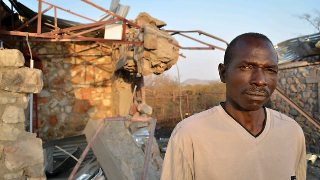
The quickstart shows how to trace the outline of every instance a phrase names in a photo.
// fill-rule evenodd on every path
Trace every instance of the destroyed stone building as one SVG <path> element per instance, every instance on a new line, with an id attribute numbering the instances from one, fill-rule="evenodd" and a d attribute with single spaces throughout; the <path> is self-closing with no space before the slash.
<path id="1" fill-rule="evenodd" d="M 20 50 L 26 60 L 26 66 L 31 65 L 34 59 L 34 67 L 43 71 L 43 91 L 29 91 L 35 93 L 34 102 L 31 131 L 35 132 L 45 141 L 83 134 L 84 129 L 88 121 L 102 120 L 107 117 L 124 116 L 122 117 L 139 116 L 143 114 L 150 115 L 152 109 L 145 104 L 143 88 L 143 76 L 150 74 L 160 74 L 176 63 L 179 55 L 178 42 L 166 32 L 158 28 L 167 25 L 162 21 L 158 20 L 143 12 L 132 22 L 117 16 L 115 20 L 93 23 L 103 30 L 108 25 L 118 21 L 122 22 L 122 37 L 118 40 L 103 39 L 101 30 L 94 26 L 81 25 L 77 23 L 50 17 L 45 15 L 41 16 L 17 1 L 10 1 L 18 13 L 12 14 L 11 9 L 1 1 L 1 26 L 1 40 L 6 51 L 13 49 Z M 122 164 L 112 167 L 109 163 L 107 168 L 103 167 L 104 171 L 113 174 L 109 175 L 111 179 L 126 179 L 139 178 L 144 167 L 150 166 L 146 176 L 152 179 L 158 179 L 162 161 L 156 143 L 152 144 L 150 165 L 144 165 L 144 150 L 136 146 L 131 134 L 135 130 L 149 125 L 148 121 L 140 123 L 122 122 L 109 122 L 105 125 L 108 137 L 109 158 Z M 21 178 L 29 174 L 24 165 L 18 169 L 7 169 L 6 175 L 17 171 L 16 178 Z M 25 127 L 21 121 L 20 131 L 14 134 L 20 137 Z M 11 63 L 12 58 L 2 55 L 2 60 Z M 40 20 L 40 25 L 33 21 L 35 16 Z M 3 90 L 11 90 L 7 82 Z M 131 144 L 130 150 L 120 146 Z M 9 153 L 5 154 L 3 160 L 11 157 Z M 11 137 L 13 130 L 4 135 Z M 43 168 L 38 168 L 38 173 L 43 173 Z M 2 126 L 8 128 L 5 119 Z M 49 8 L 44 11 L 56 6 L 49 4 Z M 49 24 L 55 21 L 55 27 Z M 9 20 L 14 17 L 14 24 Z M 19 75 L 27 78 L 32 79 L 25 75 Z M 84 38 L 82 34 L 89 34 Z M 37 145 L 41 147 L 41 140 Z M 118 151 L 124 149 L 120 155 Z M 31 175 L 27 177 L 40 177 Z M 11 31 L 17 29 L 23 31 Z M 48 37 L 47 41 L 42 37 Z M 96 132 L 95 128 L 90 130 Z M 18 65 L 23 66 L 24 62 Z M 19 140 L 14 144 L 19 144 Z"/>
<path id="2" fill-rule="evenodd" d="M 152 133 L 152 122 L 131 122 L 130 118 L 149 117 L 153 110 L 145 102 L 145 97 L 143 77 L 150 74 L 160 74 L 169 69 L 177 62 L 180 45 L 171 35 L 179 33 L 174 31 L 170 34 L 161 28 L 167 23 L 152 17 L 146 13 L 141 13 L 135 20 L 131 21 L 116 15 L 111 19 L 99 21 L 94 21 L 90 24 L 83 24 L 40 14 L 57 7 L 49 3 L 46 9 L 40 9 L 37 13 L 15 0 L 10 0 L 17 13 L 15 13 L 4 3 L 0 0 L 0 38 L 6 51 L 13 51 L 17 53 L 2 53 L 5 50 L 0 50 L 0 100 L 2 121 L 0 123 L 0 178 L 8 179 L 25 177 L 43 177 L 43 159 L 41 149 L 41 141 L 30 133 L 25 132 L 24 120 L 28 128 L 29 121 L 26 117 L 31 110 L 22 111 L 27 108 L 28 99 L 25 93 L 34 93 L 32 124 L 30 130 L 35 133 L 44 141 L 68 137 L 86 133 L 88 144 L 94 138 L 99 126 L 99 120 L 104 122 L 104 127 L 96 137 L 96 143 L 92 148 L 108 178 L 113 179 L 138 179 L 145 167 L 147 147 L 140 147 L 136 145 L 132 135 L 140 129 L 149 128 Z M 317 120 L 316 124 L 320 122 L 319 75 L 320 77 L 319 52 L 312 53 L 290 62 L 280 64 L 279 88 L 293 101 Z M 278 96 L 274 94 L 272 103 L 273 107 L 295 118 L 303 128 L 306 135 L 309 151 L 319 152 L 320 142 L 320 132 L 319 127 L 307 120 L 296 110 Z M 153 138 L 149 138 L 152 144 L 149 170 L 145 175 L 151 179 L 159 179 L 159 172 L 162 162 L 156 142 Z M 112 34 L 113 24 L 121 28 L 120 39 L 103 39 L 103 35 L 110 29 Z M 22 148 L 28 157 L 35 160 L 31 162 L 17 161 L 22 159 Z M 109 117 L 123 117 L 115 122 L 102 120 Z M 35 69 L 23 67 L 32 65 L 33 59 Z M 20 87 L 10 86 L 16 83 L 25 85 Z M 218 47 L 207 44 L 209 49 L 214 49 Z M 21 57 L 12 58 L 13 54 L 17 54 Z"/>
<path id="3" fill-rule="evenodd" d="M 110 116 L 119 115 L 119 107 L 112 107 L 112 104 L 118 104 L 117 94 L 117 90 L 112 90 L 113 87 L 121 89 L 126 88 L 132 89 L 131 85 L 135 80 L 134 74 L 147 75 L 153 73 L 159 74 L 170 68 L 177 61 L 178 55 L 178 48 L 168 42 L 175 41 L 168 33 L 159 31 L 158 27 L 163 27 L 165 23 L 155 19 L 145 13 L 141 13 L 138 17 L 136 21 L 139 26 L 146 26 L 148 30 L 144 33 L 146 37 L 151 36 L 159 41 L 149 40 L 145 39 L 145 49 L 136 49 L 131 45 L 122 45 L 118 43 L 78 42 L 43 42 L 31 41 L 30 44 L 35 61 L 35 66 L 43 71 L 44 79 L 44 88 L 41 92 L 35 99 L 37 109 L 35 109 L 37 116 L 35 120 L 40 137 L 44 139 L 55 139 L 75 135 L 81 133 L 88 119 L 99 119 Z M 23 52 L 28 52 L 28 46 L 20 39 L 18 42 L 10 41 L 11 48 L 15 47 Z M 134 41 L 140 32 L 136 29 L 132 29 L 128 28 L 126 33 L 127 41 Z M 137 62 L 137 56 L 141 56 L 141 62 Z M 67 26 L 68 22 L 62 21 L 63 26 Z M 21 8 L 27 8 L 20 4 Z M 126 103 L 130 104 L 128 98 Z M 125 82 L 129 79 L 130 82 Z M 124 78 L 128 79 L 120 80 Z"/>

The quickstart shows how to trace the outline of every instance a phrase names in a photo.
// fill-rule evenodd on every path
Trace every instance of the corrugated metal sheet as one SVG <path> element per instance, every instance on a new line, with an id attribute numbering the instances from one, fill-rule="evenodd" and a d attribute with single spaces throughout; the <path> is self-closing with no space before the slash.
<path id="1" fill-rule="evenodd" d="M 313 34 L 299 37 L 292 39 L 287 40 L 278 44 L 276 47 L 279 57 L 279 63 L 281 63 L 291 61 L 297 61 L 303 59 L 303 58 L 313 56 L 320 55 L 320 48 L 318 48 L 314 45 L 319 41 L 320 41 L 320 33 L 315 33 L 317 34 Z"/>

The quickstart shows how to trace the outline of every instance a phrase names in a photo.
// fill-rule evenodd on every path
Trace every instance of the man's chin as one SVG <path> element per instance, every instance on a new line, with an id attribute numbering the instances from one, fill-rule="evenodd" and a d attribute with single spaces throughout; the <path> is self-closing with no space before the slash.
<path id="1" fill-rule="evenodd" d="M 253 103 L 248 103 L 242 106 L 242 109 L 246 111 L 256 111 L 262 108 L 265 103 L 266 102 L 251 102 Z"/>

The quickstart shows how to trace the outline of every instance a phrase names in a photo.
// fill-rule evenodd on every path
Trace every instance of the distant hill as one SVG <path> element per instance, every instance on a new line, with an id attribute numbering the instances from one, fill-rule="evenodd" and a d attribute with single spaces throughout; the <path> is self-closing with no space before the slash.
<path id="1" fill-rule="evenodd" d="M 184 81 L 180 84 L 183 85 L 204 85 L 209 84 L 213 82 L 219 82 L 216 80 L 206 80 L 192 79 L 188 79 Z"/>

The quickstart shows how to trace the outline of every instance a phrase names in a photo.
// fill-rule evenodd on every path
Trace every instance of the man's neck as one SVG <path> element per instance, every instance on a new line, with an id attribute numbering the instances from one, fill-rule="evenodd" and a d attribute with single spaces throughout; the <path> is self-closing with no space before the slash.
<path id="1" fill-rule="evenodd" d="M 231 103 L 225 102 L 224 104 L 224 108 L 227 113 L 231 116 L 232 116 L 235 121 L 236 121 L 242 126 L 250 133 L 254 136 L 258 135 L 263 131 L 265 123 L 266 118 L 266 114 L 264 108 L 262 107 L 255 111 L 244 111 L 234 107 Z"/>

